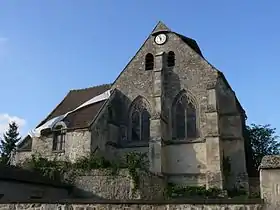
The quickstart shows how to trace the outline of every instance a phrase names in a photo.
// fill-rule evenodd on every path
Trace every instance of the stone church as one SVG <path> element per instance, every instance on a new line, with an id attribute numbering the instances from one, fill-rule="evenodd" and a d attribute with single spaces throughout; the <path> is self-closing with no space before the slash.
<path id="1" fill-rule="evenodd" d="M 228 182 L 246 185 L 248 179 L 246 166 L 245 145 L 243 134 L 246 115 L 235 94 L 223 74 L 208 62 L 204 57 L 196 41 L 173 31 L 160 21 L 132 59 L 127 64 L 113 83 L 70 91 L 65 97 L 43 121 L 38 125 L 39 135 L 29 135 L 20 144 L 15 156 L 16 162 L 20 162 L 35 152 L 50 158 L 56 157 L 72 161 L 80 157 L 99 150 L 108 158 L 120 158 L 130 151 L 144 152 L 148 154 L 150 171 L 155 174 L 159 174 L 166 177 L 169 182 L 223 188 L 225 187 L 225 164 L 230 164 L 230 177 Z M 42 126 L 51 121 L 51 126 Z M 108 97 L 102 97 L 106 92 Z M 64 116 L 58 120 L 58 116 Z"/>

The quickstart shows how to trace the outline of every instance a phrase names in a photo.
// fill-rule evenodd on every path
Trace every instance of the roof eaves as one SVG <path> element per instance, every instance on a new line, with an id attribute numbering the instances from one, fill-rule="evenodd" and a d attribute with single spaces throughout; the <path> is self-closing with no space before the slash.
<path id="1" fill-rule="evenodd" d="M 60 105 L 62 105 L 62 104 L 66 99 L 68 95 L 69 97 L 70 93 L 74 90 L 70 90 L 65 96 L 61 102 L 46 116 L 48 117 L 44 117 L 46 118 L 40 122 L 36 127 L 37 128 L 44 124 L 49 117 L 57 110 Z"/>
<path id="2" fill-rule="evenodd" d="M 218 72 L 218 74 L 222 79 L 225 83 L 228 88 L 234 93 L 236 104 L 237 106 L 244 115 L 246 119 L 247 118 L 245 110 L 244 110 L 239 101 L 234 91 L 229 84 L 223 73 L 221 71 L 217 70 Z"/>
<path id="3" fill-rule="evenodd" d="M 68 92 L 60 103 L 50 112 L 46 118 L 39 123 L 36 127 L 37 128 L 45 123 L 48 118 L 59 108 L 59 106 L 63 104 L 63 103 L 69 95 L 73 92 L 85 91 L 85 90 L 89 89 L 96 88 L 104 86 L 108 86 L 108 90 L 112 85 L 112 83 L 108 83 L 110 84 L 104 84 L 90 87 L 86 88 L 78 89 L 73 89 Z"/>

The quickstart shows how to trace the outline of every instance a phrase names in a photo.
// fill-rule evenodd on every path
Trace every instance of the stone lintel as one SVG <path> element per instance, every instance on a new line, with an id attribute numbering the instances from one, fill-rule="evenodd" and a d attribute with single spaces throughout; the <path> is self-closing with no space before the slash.
<path id="1" fill-rule="evenodd" d="M 156 56 L 161 56 L 165 53 L 163 51 L 161 52 L 156 53 L 155 57 Z"/>
<path id="2" fill-rule="evenodd" d="M 242 113 L 236 112 L 229 112 L 225 113 L 220 113 L 221 118 L 223 116 L 242 116 Z"/>

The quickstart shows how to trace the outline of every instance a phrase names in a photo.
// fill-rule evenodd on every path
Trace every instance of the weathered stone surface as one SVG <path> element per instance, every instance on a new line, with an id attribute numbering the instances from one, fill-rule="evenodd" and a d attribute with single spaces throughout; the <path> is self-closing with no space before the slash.
<path id="1" fill-rule="evenodd" d="M 78 159 L 78 158 L 86 155 L 90 153 L 91 147 L 91 135 L 90 131 L 86 129 L 87 130 L 76 130 L 71 132 L 67 132 L 65 138 L 65 146 L 63 150 L 61 151 L 52 151 L 53 139 L 53 135 L 51 134 L 39 138 L 35 137 L 33 139 L 32 147 L 32 151 L 30 152 L 18 152 L 16 155 L 15 159 L 17 164 L 21 163 L 22 162 L 27 158 L 31 157 L 31 154 L 38 153 L 44 157 L 51 159 L 57 158 L 55 159 L 60 160 L 68 160 L 73 162 Z"/>
<path id="2" fill-rule="evenodd" d="M 264 209 L 261 204 L 256 204 L 250 205 L 252 204 L 234 205 L 235 204 L 229 205 L 225 204 L 213 205 L 203 205 L 181 204 L 70 204 L 66 205 L 54 204 L 41 204 L 37 205 L 29 204 L 0 204 L 0 210 L 129 210 L 179 210 L 177 209 L 184 210 L 244 210 L 259 210 Z"/>
<path id="3" fill-rule="evenodd" d="M 112 175 L 112 171 L 108 170 L 107 171 L 95 170 L 81 176 L 77 176 L 74 183 L 77 189 L 74 192 L 73 196 L 80 197 L 86 197 L 100 199 L 126 200 L 135 199 L 143 199 L 147 200 L 158 199 L 163 199 L 165 186 L 165 180 L 155 175 L 151 174 L 147 172 L 139 171 L 139 176 L 140 178 L 139 183 L 139 187 L 134 191 L 133 179 L 129 174 L 128 170 L 122 169 L 116 175 Z"/>
<path id="4" fill-rule="evenodd" d="M 57 187 L 49 185 L 40 184 L 23 182 L 18 181 L 14 180 L 0 180 L 0 195 L 4 196 L 0 196 L 1 201 L 10 200 L 14 201 L 21 200 L 28 200 L 32 198 L 54 199 L 59 199 L 68 198 L 69 194 L 67 189 L 62 187 Z"/>
<path id="5" fill-rule="evenodd" d="M 262 161 L 261 162 L 260 168 L 263 169 L 280 169 L 280 156 L 278 155 L 271 155 L 263 157 Z"/>
<path id="6" fill-rule="evenodd" d="M 279 156 L 265 156 L 262 161 L 262 167 L 260 170 L 260 185 L 261 197 L 263 198 L 266 205 L 267 209 L 280 209 L 280 168 L 277 168 L 279 163 Z"/>

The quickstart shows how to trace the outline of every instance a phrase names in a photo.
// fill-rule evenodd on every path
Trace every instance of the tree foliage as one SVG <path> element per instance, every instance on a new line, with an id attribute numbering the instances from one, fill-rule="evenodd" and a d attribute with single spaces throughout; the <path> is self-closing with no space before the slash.
<path id="1" fill-rule="evenodd" d="M 3 139 L 1 139 L 1 145 L 0 143 L 1 153 L 1 163 L 5 164 L 9 164 L 9 160 L 11 159 L 11 156 L 15 149 L 16 149 L 16 145 L 20 140 L 21 139 L 18 131 L 18 126 L 15 122 L 11 122 L 9 125 L 8 131 L 3 135 Z"/>
<path id="2" fill-rule="evenodd" d="M 271 127 L 270 125 L 261 125 L 251 124 L 250 126 L 246 126 L 246 128 L 245 137 L 250 147 L 250 152 L 249 156 L 251 156 L 252 160 L 252 164 L 256 170 L 259 166 L 263 157 L 267 155 L 276 155 L 280 154 L 280 142 L 278 141 L 278 137 L 276 134 L 276 129 Z"/>

